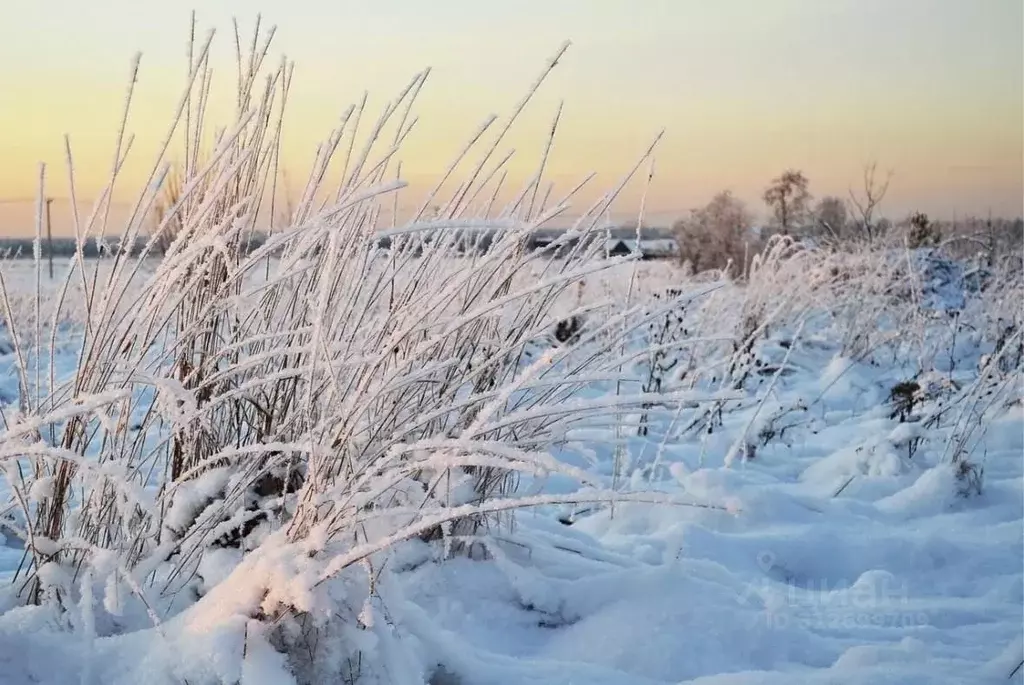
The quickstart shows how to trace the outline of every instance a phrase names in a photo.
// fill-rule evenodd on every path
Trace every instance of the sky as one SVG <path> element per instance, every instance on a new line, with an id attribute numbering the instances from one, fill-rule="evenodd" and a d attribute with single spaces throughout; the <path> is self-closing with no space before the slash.
<path id="1" fill-rule="evenodd" d="M 248 35 L 258 13 L 277 28 L 273 53 L 296 62 L 284 139 L 284 165 L 292 178 L 304 178 L 318 143 L 336 123 L 341 112 L 368 91 L 370 111 L 376 112 L 423 67 L 433 70 L 416 107 L 420 122 L 400 157 L 413 194 L 444 169 L 487 114 L 507 115 L 565 39 L 573 44 L 516 127 L 508 143 L 517 150 L 511 176 L 526 179 L 536 166 L 559 102 L 564 104 L 547 176 L 564 190 L 592 171 L 599 175 L 582 202 L 613 186 L 662 129 L 646 205 L 650 222 L 666 223 L 727 188 L 762 213 L 761 193 L 771 178 L 788 167 L 804 170 L 815 198 L 859 188 L 865 163 L 894 174 L 882 212 L 895 218 L 919 209 L 939 218 L 973 214 L 1020 215 L 1024 190 L 1024 10 L 1019 0 L 514 0 L 204 0 L 195 4 L 200 31 L 215 28 L 214 91 L 233 94 L 233 16 Z M 41 161 L 47 164 L 47 194 L 54 196 L 55 234 L 66 233 L 68 185 L 63 136 L 69 133 L 74 151 L 76 187 L 82 203 L 96 196 L 108 179 L 132 54 L 143 53 L 134 109 L 126 130 L 136 136 L 119 199 L 138 191 L 166 131 L 185 80 L 190 5 L 166 0 L 5 0 L 0 36 L 0 235 L 29 234 Z M 615 208 L 623 217 L 637 210 L 644 183 L 633 183 Z"/>

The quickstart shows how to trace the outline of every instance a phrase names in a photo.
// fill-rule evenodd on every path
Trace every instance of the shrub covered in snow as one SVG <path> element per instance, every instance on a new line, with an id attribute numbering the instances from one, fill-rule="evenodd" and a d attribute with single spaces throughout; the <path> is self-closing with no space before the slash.
<path id="1" fill-rule="evenodd" d="M 351 145 L 361 111 L 352 107 L 322 148 L 289 224 L 276 229 L 257 249 L 247 249 L 274 184 L 290 67 L 264 69 L 269 39 L 257 31 L 247 69 L 239 68 L 238 115 L 206 151 L 198 148 L 207 119 L 210 41 L 193 45 L 188 88 L 177 121 L 187 142 L 172 201 L 140 251 L 118 250 L 101 266 L 83 259 L 85 242 L 107 233 L 102 205 L 75 225 L 78 246 L 47 321 L 38 277 L 28 319 L 19 316 L 5 288 L 5 316 L 19 381 L 19 410 L 4 416 L 5 528 L 18 536 L 26 557 L 10 583 L 11 601 L 43 609 L 57 624 L 90 640 L 148 630 L 200 659 L 164 664 L 182 682 L 248 683 L 264 670 L 310 683 L 374 675 L 387 663 L 378 643 L 392 627 L 380 605 L 392 548 L 407 540 L 437 540 L 440 555 L 452 555 L 473 535 L 517 507 L 610 498 L 602 479 L 554 459 L 548 451 L 582 420 L 614 421 L 654 402 L 665 411 L 702 398 L 694 393 L 618 386 L 616 393 L 587 396 L 586 389 L 617 380 L 633 348 L 622 344 L 646 323 L 641 309 L 596 302 L 575 308 L 568 321 L 592 316 L 602 323 L 550 344 L 548 334 L 560 319 L 551 305 L 590 275 L 631 260 L 596 260 L 598 221 L 617 193 L 614 189 L 567 234 L 582 246 L 557 261 L 523 249 L 530 232 L 564 211 L 570 198 L 535 198 L 539 177 L 503 212 L 490 210 L 503 161 L 495 155 L 507 126 L 487 141 L 465 183 L 446 199 L 434 191 L 407 225 L 383 225 L 378 216 L 404 184 L 392 179 L 398 150 L 413 124 L 409 112 L 426 74 L 416 75 L 347 160 L 339 187 L 325 187 L 325 173 L 335 151 Z M 553 473 L 577 479 L 591 494 L 516 496 L 516 478 Z M 161 200 L 168 167 L 160 158 L 119 243 L 137 245 L 144 227 L 143 210 Z M 59 369 L 58 324 L 63 311 L 84 307 L 73 341 L 72 369 Z M 485 254 L 459 258 L 466 232 L 495 235 Z M 491 120 L 472 139 L 483 142 Z"/>

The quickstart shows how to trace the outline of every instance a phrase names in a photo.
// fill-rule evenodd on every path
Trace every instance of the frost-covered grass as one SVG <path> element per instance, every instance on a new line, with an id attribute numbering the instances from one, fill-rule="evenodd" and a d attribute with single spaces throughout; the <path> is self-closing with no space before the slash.
<path id="1" fill-rule="evenodd" d="M 186 140 L 176 205 L 162 215 L 174 237 L 151 236 L 167 255 L 115 253 L 95 262 L 76 256 L 49 283 L 33 265 L 3 264 L 3 498 L 0 573 L 6 585 L 0 620 L 0 681 L 14 683 L 269 683 L 704 683 L 1005 681 L 1021 657 L 1021 275 L 991 273 L 981 288 L 940 253 L 884 246 L 833 253 L 772 241 L 739 280 L 601 255 L 602 217 L 619 184 L 575 226 L 579 247 L 560 257 L 524 250 L 525 233 L 563 212 L 574 194 L 554 199 L 542 182 L 550 140 L 533 179 L 502 207 L 497 202 L 507 159 L 499 154 L 504 128 L 483 127 L 408 225 L 383 219 L 402 189 L 397 166 L 423 73 L 368 127 L 361 106 L 348 111 L 322 148 L 299 202 L 255 252 L 242 249 L 261 217 L 275 216 L 278 136 L 291 68 L 273 69 L 261 91 L 266 44 L 258 34 L 240 76 L 238 118 L 206 146 L 207 45 L 193 44 L 191 82 L 168 140 Z M 132 219 L 113 240 L 134 245 L 168 170 L 162 157 Z M 102 203 L 75 224 L 79 243 L 110 233 Z M 456 254 L 484 230 L 495 236 L 487 251 Z M 333 156 L 342 181 L 327 184 Z"/>

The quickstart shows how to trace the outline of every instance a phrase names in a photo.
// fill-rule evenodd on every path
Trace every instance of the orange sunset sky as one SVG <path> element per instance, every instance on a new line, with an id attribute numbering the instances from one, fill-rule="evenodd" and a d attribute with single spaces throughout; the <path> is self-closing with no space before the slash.
<path id="1" fill-rule="evenodd" d="M 39 162 L 47 162 L 57 234 L 68 233 L 63 134 L 72 135 L 80 197 L 91 200 L 106 181 L 131 56 L 143 52 L 137 104 L 128 128 L 137 138 L 125 183 L 139 182 L 166 130 L 186 72 L 185 49 L 190 9 L 196 9 L 200 28 L 217 28 L 214 87 L 230 93 L 234 71 L 230 18 L 236 15 L 247 34 L 258 12 L 278 28 L 274 51 L 297 62 L 283 152 L 290 175 L 304 178 L 316 145 L 346 108 L 368 90 L 373 112 L 426 65 L 434 69 L 417 107 L 421 122 L 401 157 L 413 192 L 444 167 L 486 114 L 507 114 L 562 41 L 574 43 L 509 141 L 522 157 L 511 170 L 524 176 L 532 169 L 559 101 L 566 102 L 548 176 L 563 188 L 592 170 L 600 174 L 594 191 L 610 187 L 660 129 L 666 128 L 648 201 L 652 223 L 664 223 L 727 187 L 761 213 L 760 193 L 770 179 L 787 166 L 804 170 L 814 195 L 845 194 L 871 159 L 895 173 L 883 212 L 895 219 L 917 208 L 940 217 L 974 214 L 1018 215 L 1022 213 L 1024 98 L 1024 17 L 1021 0 L 520 0 L 373 0 L 196 0 L 191 5 L 167 0 L 13 0 L 5 1 L 0 36 L 0 236 L 30 234 Z M 616 208 L 624 213 L 637 204 L 640 189 L 633 186 Z"/>

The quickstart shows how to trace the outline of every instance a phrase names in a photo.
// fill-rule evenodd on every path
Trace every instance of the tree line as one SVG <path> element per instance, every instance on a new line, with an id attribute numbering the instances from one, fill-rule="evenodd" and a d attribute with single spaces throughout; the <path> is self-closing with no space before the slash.
<path id="1" fill-rule="evenodd" d="M 706 205 L 692 210 L 672 225 L 680 260 L 695 272 L 713 269 L 729 269 L 740 273 L 764 243 L 773 235 L 783 235 L 832 249 L 856 243 L 874 244 L 885 239 L 897 238 L 913 248 L 943 245 L 959 256 L 980 254 L 990 266 L 1003 255 L 1019 255 L 1024 237 L 1024 219 L 971 218 L 952 222 L 934 221 L 924 212 L 915 212 L 896 223 L 881 215 L 880 206 L 889 189 L 891 174 L 880 177 L 874 163 L 864 169 L 862 187 L 855 191 L 851 189 L 845 199 L 830 194 L 815 201 L 810 191 L 808 179 L 801 170 L 787 169 L 769 183 L 761 197 L 771 217 L 765 225 L 756 228 L 753 214 L 744 202 L 727 190 L 718 193 Z"/>

